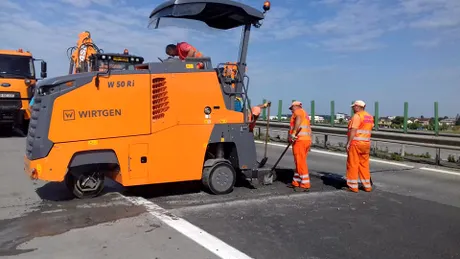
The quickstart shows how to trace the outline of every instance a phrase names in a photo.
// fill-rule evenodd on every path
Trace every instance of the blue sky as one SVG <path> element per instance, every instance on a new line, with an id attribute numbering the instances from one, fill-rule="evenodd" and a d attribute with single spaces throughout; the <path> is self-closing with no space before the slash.
<path id="1" fill-rule="evenodd" d="M 254 103 L 264 98 L 284 101 L 286 113 L 288 104 L 293 98 L 307 103 L 308 111 L 310 101 L 315 99 L 318 113 L 328 114 L 330 101 L 335 100 L 337 112 L 350 112 L 349 105 L 354 99 L 362 99 L 368 103 L 368 110 L 373 113 L 375 100 L 380 102 L 380 115 L 402 115 L 404 101 L 409 101 L 410 116 L 433 116 L 433 101 L 439 101 L 441 115 L 456 116 L 460 109 L 460 0 L 272 0 L 272 7 L 261 29 L 253 29 L 248 59 L 248 72 L 251 79 L 250 96 Z M 236 61 L 241 30 L 200 32 L 182 28 L 167 28 L 156 30 L 147 28 L 149 13 L 162 1 L 152 0 L 33 0 L 0 0 L 0 36 L 1 48 L 12 49 L 23 48 L 31 51 L 36 57 L 45 59 L 48 63 L 49 77 L 68 73 L 67 48 L 75 45 L 79 33 L 85 30 L 90 31 L 96 44 L 106 52 L 120 52 L 127 47 L 131 53 L 144 56 L 147 61 L 157 61 L 157 57 L 165 58 L 164 45 L 181 41 L 187 41 L 212 58 L 214 63 Z M 261 8 L 264 0 L 243 0 L 255 8 Z"/>

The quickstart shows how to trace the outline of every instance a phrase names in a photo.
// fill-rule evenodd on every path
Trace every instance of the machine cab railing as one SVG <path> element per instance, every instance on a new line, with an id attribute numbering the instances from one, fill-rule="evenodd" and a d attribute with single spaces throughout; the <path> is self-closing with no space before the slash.
<path id="1" fill-rule="evenodd" d="M 265 14 L 270 8 L 270 2 L 266 0 L 263 6 L 263 12 L 242 3 L 230 0 L 170 0 L 158 6 L 152 11 L 149 17 L 149 27 L 155 29 L 159 28 L 162 20 L 179 19 L 185 19 L 198 21 L 202 22 L 211 28 L 222 30 L 227 30 L 239 27 L 243 27 L 237 63 L 219 63 L 215 69 L 219 80 L 221 84 L 223 93 L 226 97 L 226 106 L 244 113 L 244 121 L 247 122 L 248 112 L 246 107 L 250 107 L 248 96 L 248 91 L 249 77 L 246 76 L 246 63 L 251 26 L 258 28 L 262 25 L 261 21 L 265 18 Z M 208 71 L 212 66 L 209 59 L 209 63 L 205 62 L 199 63 L 202 58 L 196 59 L 186 59 L 186 62 L 193 61 L 198 61 L 194 64 L 201 66 Z M 242 108 L 236 107 L 237 102 L 242 101 Z M 138 65 L 137 69 L 141 69 Z"/>

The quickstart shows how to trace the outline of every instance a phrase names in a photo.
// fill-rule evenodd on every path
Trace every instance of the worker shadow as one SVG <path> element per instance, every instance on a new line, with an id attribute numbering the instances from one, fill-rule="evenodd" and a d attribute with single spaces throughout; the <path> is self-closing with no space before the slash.
<path id="1" fill-rule="evenodd" d="M 36 188 L 35 192 L 42 200 L 47 201 L 69 201 L 77 199 L 67 188 L 64 182 L 49 182 L 40 187 Z M 99 197 L 110 193 L 119 192 L 123 190 L 121 186 L 116 182 L 110 179 L 106 179 L 104 184 L 104 188 Z"/>
<path id="2" fill-rule="evenodd" d="M 310 178 L 312 182 L 317 181 L 322 181 L 323 185 L 332 187 L 336 189 L 341 189 L 346 186 L 346 181 L 344 180 L 342 175 L 329 172 L 310 172 Z M 275 169 L 276 175 L 276 180 L 285 184 L 290 184 L 293 178 L 295 170 L 291 168 L 279 168 Z"/>

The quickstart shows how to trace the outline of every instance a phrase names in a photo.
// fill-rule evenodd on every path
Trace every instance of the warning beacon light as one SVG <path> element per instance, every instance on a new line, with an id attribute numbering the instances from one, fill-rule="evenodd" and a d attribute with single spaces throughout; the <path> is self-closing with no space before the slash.
<path id="1" fill-rule="evenodd" d="M 122 52 L 126 55 L 130 54 L 129 53 L 128 49 L 124 49 L 124 52 Z"/>
<path id="2" fill-rule="evenodd" d="M 271 5 L 270 1 L 265 1 L 263 7 L 264 13 L 270 10 Z"/>

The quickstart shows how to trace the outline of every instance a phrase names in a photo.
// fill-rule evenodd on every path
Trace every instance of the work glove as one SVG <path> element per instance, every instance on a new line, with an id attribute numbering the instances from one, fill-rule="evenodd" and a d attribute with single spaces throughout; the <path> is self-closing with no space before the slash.
<path id="1" fill-rule="evenodd" d="M 291 142 L 293 142 L 297 140 L 297 136 L 295 134 L 291 134 L 290 136 Z"/>

